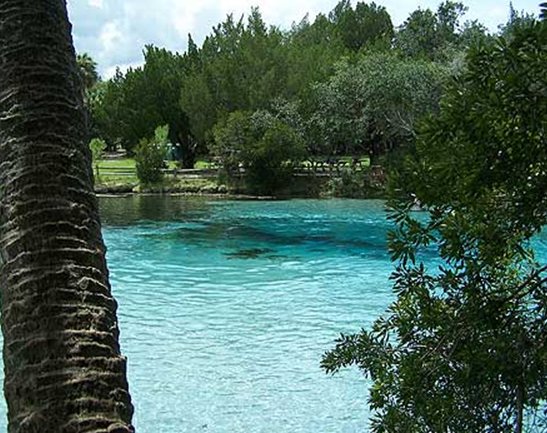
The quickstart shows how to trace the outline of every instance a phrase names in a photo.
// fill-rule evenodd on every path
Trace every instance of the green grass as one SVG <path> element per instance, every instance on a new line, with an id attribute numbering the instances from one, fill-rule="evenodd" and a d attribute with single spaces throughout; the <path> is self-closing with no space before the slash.
<path id="1" fill-rule="evenodd" d="M 98 161 L 99 169 L 106 169 L 110 168 L 119 169 L 135 169 L 136 165 L 135 159 L 131 158 L 124 158 L 120 159 L 110 159 L 102 160 Z M 195 165 L 195 169 L 205 169 L 210 168 L 211 164 L 205 160 L 198 160 Z M 177 161 L 168 161 L 168 168 L 173 169 L 177 168 Z"/>
<path id="2" fill-rule="evenodd" d="M 126 176 L 122 176 L 112 175 L 106 174 L 108 175 L 100 175 L 98 178 L 95 174 L 95 183 L 98 185 L 110 186 L 131 185 L 136 185 L 139 183 L 138 179 L 136 175 Z"/>
<path id="3" fill-rule="evenodd" d="M 99 171 L 99 177 L 95 169 L 96 184 L 104 186 L 138 185 L 139 181 L 136 175 L 136 163 L 134 158 L 122 158 L 120 159 L 106 159 L 98 161 Z M 210 160 L 200 159 L 195 164 L 195 169 L 204 169 L 211 168 Z M 345 162 L 350 166 L 354 158 L 350 156 L 338 157 L 339 161 Z M 363 167 L 369 166 L 370 162 L 369 157 L 361 157 L 360 160 Z M 168 169 L 175 169 L 178 164 L 174 161 L 168 161 Z M 311 165 L 310 161 L 303 161 L 303 165 L 307 166 Z M 115 170 L 123 170 L 121 173 Z M 324 160 L 328 160 L 325 156 Z M 173 181 L 178 183 L 178 180 Z M 317 158 L 319 161 L 321 158 Z"/>
<path id="4" fill-rule="evenodd" d="M 98 163 L 100 169 L 106 169 L 110 168 L 119 169 L 135 169 L 136 163 L 133 158 L 123 158 L 121 159 L 114 159 L 100 160 Z M 200 158 L 195 165 L 195 169 L 207 169 L 211 167 L 211 162 Z M 350 164 L 352 163 L 354 157 L 348 156 L 338 157 L 338 160 Z M 370 165 L 370 161 L 367 155 L 360 158 L 361 164 L 366 167 Z M 168 161 L 168 169 L 175 169 L 178 164 L 174 161 Z M 310 161 L 304 161 L 303 164 L 310 165 Z M 327 161 L 327 156 L 322 159 Z M 319 161 L 321 158 L 317 158 Z"/>
<path id="5" fill-rule="evenodd" d="M 134 168 L 136 167 L 136 163 L 134 159 L 132 158 L 125 158 L 121 159 L 112 159 L 102 160 L 98 161 L 99 168 Z"/>

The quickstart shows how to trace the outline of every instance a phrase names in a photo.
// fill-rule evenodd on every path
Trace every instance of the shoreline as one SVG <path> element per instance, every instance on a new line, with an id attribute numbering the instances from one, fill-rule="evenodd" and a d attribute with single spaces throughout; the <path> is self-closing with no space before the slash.
<path id="1" fill-rule="evenodd" d="M 296 196 L 290 197 L 285 197 L 265 196 L 245 194 L 215 193 L 202 193 L 180 192 L 107 192 L 109 193 L 95 191 L 95 195 L 100 198 L 123 198 L 137 196 L 159 196 L 182 197 L 193 197 L 214 198 L 223 199 L 246 200 L 259 200 L 266 201 L 271 200 L 271 201 L 295 198 L 317 198 L 315 197 L 300 197 Z"/>
<path id="2" fill-rule="evenodd" d="M 327 199 L 336 198 L 359 199 L 386 199 L 386 190 L 382 187 L 371 187 L 364 184 L 354 184 L 344 185 L 338 181 L 330 185 L 323 179 L 319 181 L 315 179 L 304 181 L 298 178 L 289 186 L 280 190 L 277 195 L 265 194 L 256 194 L 246 191 L 246 187 L 242 184 L 228 186 L 224 184 L 219 184 L 206 179 L 193 179 L 189 181 L 177 182 L 166 182 L 162 184 L 146 186 L 142 186 L 137 183 L 104 183 L 95 185 L 94 192 L 98 197 L 113 198 L 136 196 L 160 196 L 191 197 L 203 197 L 215 199 L 251 200 L 264 201 L 299 199 Z"/>

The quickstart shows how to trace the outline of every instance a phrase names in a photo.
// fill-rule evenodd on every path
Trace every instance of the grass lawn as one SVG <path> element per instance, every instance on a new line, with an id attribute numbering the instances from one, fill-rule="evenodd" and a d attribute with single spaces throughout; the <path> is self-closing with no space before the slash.
<path id="1" fill-rule="evenodd" d="M 135 169 L 136 165 L 136 161 L 132 158 L 123 158 L 119 159 L 110 159 L 100 160 L 98 163 L 100 169 L 107 169 L 111 168 L 118 169 Z M 198 160 L 195 165 L 195 169 L 205 169 L 210 167 L 210 162 L 203 160 Z M 177 167 L 177 163 L 174 161 L 168 161 L 168 169 L 174 169 Z"/>
<path id="2" fill-rule="evenodd" d="M 96 183 L 100 185 L 118 186 L 123 185 L 135 185 L 140 184 L 136 175 L 136 162 L 134 158 L 122 158 L 118 159 L 103 159 L 98 162 L 99 172 L 98 176 L 94 166 L 94 172 L 96 179 Z M 195 167 L 199 169 L 204 169 L 210 166 L 209 162 L 202 160 L 198 160 Z M 175 161 L 168 161 L 168 169 L 174 169 L 178 166 Z"/>
<path id="3" fill-rule="evenodd" d="M 121 159 L 110 159 L 102 160 L 98 161 L 99 168 L 135 168 L 136 164 L 135 160 L 132 158 L 123 158 Z"/>
<path id="4" fill-rule="evenodd" d="M 103 159 L 98 162 L 100 178 L 101 183 L 113 183 L 117 184 L 132 183 L 139 183 L 135 171 L 136 163 L 134 158 L 122 158 L 118 159 Z M 204 159 L 196 160 L 195 169 L 207 169 L 211 167 L 211 162 Z M 337 158 L 339 162 L 343 162 L 350 166 L 353 161 L 353 156 L 345 156 Z M 370 165 L 370 160 L 367 156 L 359 158 L 363 168 Z M 176 161 L 168 161 L 168 169 L 174 169 L 178 167 Z M 312 162 L 305 160 L 302 165 L 310 166 Z M 327 157 L 323 158 L 326 162 Z M 316 159 L 321 161 L 321 158 Z"/>

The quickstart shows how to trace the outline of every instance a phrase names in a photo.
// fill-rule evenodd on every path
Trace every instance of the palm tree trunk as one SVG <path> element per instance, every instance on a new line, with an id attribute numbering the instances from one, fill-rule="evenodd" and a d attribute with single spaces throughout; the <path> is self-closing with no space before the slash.
<path id="1" fill-rule="evenodd" d="M 4 340 L 5 392 L 8 408 L 8 433 L 100 433 L 126 433 L 134 431 L 131 422 L 133 409 L 128 391 L 125 358 L 120 355 L 115 301 L 111 294 L 96 200 L 92 190 L 92 171 L 87 143 L 86 120 L 65 0 L 1 0 L 0 5 L 0 230 L 2 325 Z"/>

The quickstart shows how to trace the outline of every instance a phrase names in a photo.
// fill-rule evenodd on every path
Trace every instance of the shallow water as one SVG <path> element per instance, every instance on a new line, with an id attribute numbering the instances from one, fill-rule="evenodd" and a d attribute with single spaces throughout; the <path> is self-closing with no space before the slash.
<path id="1" fill-rule="evenodd" d="M 179 433 L 202 432 L 229 433 L 367 433 L 367 384 L 357 370 L 350 369 L 329 377 L 319 368 L 320 358 L 340 332 L 354 332 L 369 325 L 385 308 L 392 297 L 388 277 L 392 268 L 386 249 L 385 235 L 388 227 L 382 202 L 345 200 L 264 202 L 150 197 L 131 197 L 100 200 L 113 291 L 118 301 L 123 353 L 128 357 L 130 388 L 136 411 L 134 421 L 138 433 Z M 535 242 L 541 258 L 547 258 L 547 236 L 543 235 Z M 5 431 L 5 417 L 0 413 L 0 431 Z"/>
<path id="2" fill-rule="evenodd" d="M 125 200 L 102 200 L 102 208 L 113 288 L 119 301 L 123 349 L 129 360 L 130 387 L 136 408 L 135 425 L 141 433 L 218 432 L 273 432 L 280 433 L 367 432 L 366 383 L 357 371 L 348 370 L 334 377 L 328 376 L 319 368 L 321 357 L 341 331 L 351 332 L 369 324 L 387 305 L 391 296 L 387 279 L 390 269 L 384 238 L 387 226 L 381 202 L 337 201 L 237 202 L 146 198 L 138 197 Z"/>

